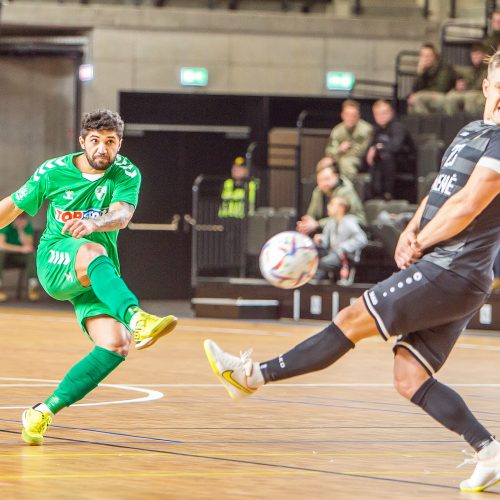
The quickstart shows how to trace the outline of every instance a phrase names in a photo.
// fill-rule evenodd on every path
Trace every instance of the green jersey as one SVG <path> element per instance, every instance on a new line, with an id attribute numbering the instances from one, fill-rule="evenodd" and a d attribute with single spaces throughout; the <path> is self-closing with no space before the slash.
<path id="1" fill-rule="evenodd" d="M 49 246 L 56 240 L 72 238 L 68 233 L 60 234 L 65 222 L 75 218 L 82 219 L 95 218 L 107 213 L 111 204 L 120 201 L 137 206 L 141 177 L 139 170 L 125 157 L 118 154 L 113 164 L 102 174 L 84 174 L 72 162 L 76 156 L 84 153 L 73 153 L 68 155 L 48 160 L 38 167 L 30 179 L 11 196 L 15 205 L 32 216 L 36 214 L 45 200 L 49 201 L 46 228 L 40 240 L 40 247 Z M 96 232 L 84 237 L 89 240 L 103 245 L 119 272 L 119 265 L 117 249 L 118 230 L 104 232 Z M 63 258 L 54 253 L 52 259 Z"/>

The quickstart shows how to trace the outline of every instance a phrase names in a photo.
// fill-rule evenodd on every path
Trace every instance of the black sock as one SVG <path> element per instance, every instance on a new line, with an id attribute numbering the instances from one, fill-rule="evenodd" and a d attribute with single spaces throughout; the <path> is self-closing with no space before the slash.
<path id="1" fill-rule="evenodd" d="M 417 391 L 412 398 L 411 402 L 417 405 L 446 428 L 461 435 L 477 452 L 493 439 L 491 434 L 483 427 L 472 413 L 460 395 L 449 387 L 439 382 L 433 378 L 429 378 Z"/>
<path id="2" fill-rule="evenodd" d="M 296 346 L 285 354 L 266 362 L 260 364 L 261 369 L 265 382 L 280 380 L 323 369 L 331 365 L 356 345 L 342 333 L 343 332 L 332 322 L 327 328 Z"/>

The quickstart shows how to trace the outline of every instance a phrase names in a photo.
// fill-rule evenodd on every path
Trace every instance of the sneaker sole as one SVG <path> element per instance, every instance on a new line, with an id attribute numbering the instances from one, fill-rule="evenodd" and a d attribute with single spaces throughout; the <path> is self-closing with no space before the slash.
<path id="1" fill-rule="evenodd" d="M 500 482 L 500 475 L 496 475 L 498 477 L 488 484 L 475 488 L 461 488 L 459 489 L 463 492 L 468 492 L 472 493 L 481 492 L 494 485 Z"/>
<path id="2" fill-rule="evenodd" d="M 158 324 L 152 331 L 151 334 L 152 336 L 136 344 L 135 347 L 138 350 L 144 349 L 154 344 L 157 340 L 173 331 L 177 325 L 178 321 L 178 318 L 172 315 L 169 315 L 162 319 Z"/>
<path id="3" fill-rule="evenodd" d="M 22 416 L 22 420 L 23 428 L 21 434 L 23 441 L 30 445 L 40 445 L 44 442 L 44 437 L 40 435 L 36 436 L 33 435 L 27 432 L 24 427 L 26 424 L 25 417 L 25 413 L 27 412 L 23 412 Z"/>
<path id="4" fill-rule="evenodd" d="M 204 349 L 210 365 L 213 371 L 218 378 L 221 383 L 228 393 L 232 400 L 239 402 L 245 397 L 249 395 L 253 394 L 254 391 L 245 391 L 241 388 L 237 386 L 232 383 L 221 374 L 218 368 L 213 355 L 210 347 L 211 341 L 207 339 L 204 342 Z M 238 396 L 233 392 L 231 388 L 238 390 L 240 392 L 244 392 L 244 396 Z"/>
<path id="5" fill-rule="evenodd" d="M 37 437 L 34 436 L 30 434 L 23 428 L 22 431 L 21 435 L 24 442 L 28 444 L 33 446 L 37 446 L 42 445 L 44 440 L 43 436 Z"/>

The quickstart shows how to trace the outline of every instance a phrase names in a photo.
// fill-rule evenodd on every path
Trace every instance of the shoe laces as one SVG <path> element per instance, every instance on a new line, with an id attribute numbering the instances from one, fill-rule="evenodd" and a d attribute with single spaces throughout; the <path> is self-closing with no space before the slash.
<path id="1" fill-rule="evenodd" d="M 240 361 L 245 372 L 245 374 L 248 378 L 252 373 L 253 369 L 253 363 L 251 358 L 252 352 L 253 354 L 253 349 L 249 348 L 251 349 L 249 349 L 245 351 L 240 351 Z"/>
<path id="2" fill-rule="evenodd" d="M 37 416 L 37 420 L 32 423 L 31 428 L 35 431 L 39 433 L 44 433 L 50 424 L 52 420 L 51 416 L 37 410 L 32 411 L 36 411 L 41 415 Z"/>
<path id="3" fill-rule="evenodd" d="M 455 468 L 459 468 L 465 465 L 475 465 L 479 462 L 479 458 L 477 453 L 471 453 L 466 450 L 462 450 L 462 453 L 468 458 L 465 458 L 463 462 Z"/>

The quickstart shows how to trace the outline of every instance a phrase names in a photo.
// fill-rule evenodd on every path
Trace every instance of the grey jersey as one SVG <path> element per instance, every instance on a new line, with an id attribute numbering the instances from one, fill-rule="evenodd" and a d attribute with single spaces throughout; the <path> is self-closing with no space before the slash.
<path id="1" fill-rule="evenodd" d="M 490 168 L 500 174 L 500 126 L 482 121 L 471 122 L 461 130 L 444 154 L 439 173 L 431 189 L 420 223 L 420 228 L 424 227 L 434 216 L 447 199 L 465 186 L 476 165 L 483 167 Z M 492 281 L 492 269 L 494 260 L 500 248 L 500 198 L 498 194 L 485 210 L 466 228 L 454 237 L 440 243 L 431 249 L 423 258 L 441 267 L 457 273 L 483 290 L 488 290 Z"/>

